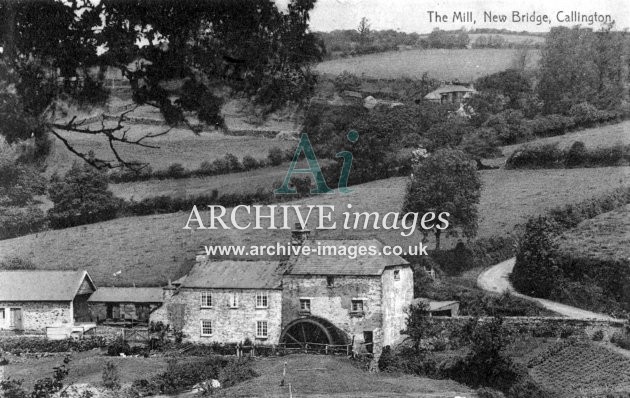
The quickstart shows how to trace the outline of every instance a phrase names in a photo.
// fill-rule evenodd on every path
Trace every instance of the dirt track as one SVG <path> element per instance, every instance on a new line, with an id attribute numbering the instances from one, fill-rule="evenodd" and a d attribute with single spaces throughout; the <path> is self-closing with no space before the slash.
<path id="1" fill-rule="evenodd" d="M 487 269 L 478 276 L 477 285 L 484 290 L 497 293 L 501 293 L 507 291 L 511 292 L 513 295 L 540 303 L 544 307 L 561 315 L 572 318 L 581 319 L 616 320 L 608 315 L 596 313 L 544 299 L 536 298 L 521 294 L 515 291 L 508 278 L 513 269 L 515 262 L 515 258 L 512 258 L 495 265 Z"/>

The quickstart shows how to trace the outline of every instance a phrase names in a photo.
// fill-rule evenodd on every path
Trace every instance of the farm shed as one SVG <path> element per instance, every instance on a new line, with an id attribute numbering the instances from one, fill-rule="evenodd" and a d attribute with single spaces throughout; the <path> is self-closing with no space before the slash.
<path id="1" fill-rule="evenodd" d="M 424 99 L 433 102 L 442 103 L 446 103 L 459 104 L 465 99 L 469 97 L 477 91 L 472 88 L 461 85 L 455 84 L 447 84 L 449 85 L 444 85 L 433 91 L 424 96 Z"/>
<path id="2" fill-rule="evenodd" d="M 441 316 L 454 317 L 458 316 L 459 306 L 459 301 L 432 301 L 426 298 L 419 298 L 414 300 L 414 304 L 417 304 L 421 302 L 427 304 L 430 316 Z"/>
<path id="3" fill-rule="evenodd" d="M 151 314 L 154 310 L 162 305 L 163 301 L 163 289 L 159 287 L 101 287 L 90 297 L 88 301 L 93 318 L 98 322 L 127 322 L 131 321 L 144 322 L 148 322 Z"/>
<path id="4" fill-rule="evenodd" d="M 41 333 L 45 332 L 47 327 L 70 327 L 79 322 L 89 322 L 91 319 L 87 301 L 90 296 L 96 289 L 95 285 L 86 271 L 42 271 L 0 271 L 0 329 L 5 329 Z"/>

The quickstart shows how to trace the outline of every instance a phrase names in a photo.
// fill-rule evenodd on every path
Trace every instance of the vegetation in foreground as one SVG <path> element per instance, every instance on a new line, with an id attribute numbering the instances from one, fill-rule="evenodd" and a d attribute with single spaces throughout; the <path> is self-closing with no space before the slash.
<path id="1" fill-rule="evenodd" d="M 627 204 L 630 200 L 630 191 L 627 187 L 604 196 L 587 201 L 573 206 L 569 205 L 551 212 L 548 217 L 534 217 L 528 221 L 518 252 L 514 269 L 511 275 L 511 279 L 516 289 L 526 294 L 562 302 L 598 312 L 603 312 L 619 317 L 626 317 L 630 311 L 630 266 L 627 249 L 629 245 L 627 233 L 630 209 Z"/>

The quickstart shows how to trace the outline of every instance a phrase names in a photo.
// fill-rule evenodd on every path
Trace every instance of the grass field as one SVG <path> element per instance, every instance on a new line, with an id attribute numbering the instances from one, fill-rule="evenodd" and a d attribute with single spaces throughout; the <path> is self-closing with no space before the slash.
<path id="1" fill-rule="evenodd" d="M 51 231 L 0 241 L 0 256 L 6 257 L 14 255 L 31 259 L 41 269 L 87 269 L 98 285 L 131 284 L 143 285 L 164 283 L 168 277 L 174 278 L 187 271 L 196 253 L 203 245 L 254 244 L 272 244 L 289 241 L 289 230 L 183 230 L 190 212 L 179 213 L 115 219 L 107 222 Z M 542 213 L 548 208 L 582 200 L 627 183 L 630 167 L 560 170 L 493 170 L 481 172 L 483 187 L 481 195 L 479 237 L 510 234 L 516 224 L 523 223 L 530 215 Z M 393 178 L 352 187 L 354 191 L 347 195 L 328 195 L 302 199 L 289 204 L 335 205 L 333 219 L 341 223 L 348 202 L 353 205 L 352 212 L 377 212 L 382 215 L 391 211 L 401 211 L 406 178 Z M 400 230 L 366 230 L 348 231 L 339 228 L 328 231 L 314 231 L 314 236 L 320 238 L 359 238 L 376 237 L 388 245 L 416 245 L 420 237 L 418 233 L 406 238 L 400 236 Z M 249 215 L 238 213 L 239 224 L 244 225 Z M 290 212 L 289 226 L 298 221 L 294 214 Z M 277 224 L 281 225 L 282 215 L 276 214 Z M 123 271 L 119 278 L 112 275 L 119 270 Z M 315 221 L 317 214 L 315 210 L 312 216 Z M 207 212 L 201 216 L 207 219 Z"/>
<path id="2" fill-rule="evenodd" d="M 87 383 L 97 386 L 101 386 L 103 368 L 106 362 L 111 361 L 116 365 L 119 371 L 121 384 L 129 384 L 137 379 L 148 379 L 155 375 L 165 371 L 167 367 L 167 358 L 121 357 L 112 357 L 102 356 L 99 352 L 88 351 L 79 353 L 73 353 L 68 367 L 69 371 L 68 378 L 63 382 L 72 383 Z M 62 364 L 65 354 L 60 353 L 40 358 L 24 357 L 11 357 L 9 365 L 5 366 L 5 378 L 24 379 L 24 387 L 31 387 L 35 381 L 45 377 L 51 377 L 53 373 L 53 368 Z"/>
<path id="3" fill-rule="evenodd" d="M 560 148 L 567 148 L 577 141 L 581 141 L 585 144 L 587 148 L 606 147 L 610 147 L 617 144 L 621 144 L 626 145 L 630 144 L 630 121 L 625 121 L 620 123 L 585 129 L 560 136 L 541 138 L 531 142 L 523 144 L 518 144 L 501 147 L 503 154 L 507 157 L 518 148 L 524 145 L 558 143 Z"/>
<path id="4" fill-rule="evenodd" d="M 155 170 L 166 169 L 170 164 L 179 163 L 190 169 L 196 169 L 204 161 L 211 161 L 224 156 L 228 153 L 232 153 L 240 159 L 248 155 L 260 160 L 267 157 L 269 149 L 276 147 L 283 149 L 294 148 L 296 142 L 261 137 L 241 136 L 230 136 L 217 133 L 203 133 L 196 135 L 186 129 L 174 129 L 166 135 L 144 141 L 160 148 L 150 148 L 124 144 L 114 145 L 125 161 L 135 160 L 147 163 Z M 77 150 L 86 153 L 92 149 L 96 157 L 113 160 L 114 158 L 107 141 L 98 137 L 89 136 L 77 133 L 62 133 Z M 48 160 L 48 175 L 55 171 L 62 173 L 69 168 L 77 158 L 67 150 L 59 140 L 55 139 L 52 156 Z M 136 139 L 145 134 L 154 134 L 165 130 L 163 126 L 131 125 L 128 135 L 130 139 Z"/>
<path id="5" fill-rule="evenodd" d="M 441 80 L 458 80 L 466 82 L 472 81 L 479 77 L 508 69 L 513 63 L 517 50 L 507 49 L 430 49 L 428 50 L 414 50 L 373 54 L 357 57 L 331 60 L 320 63 L 316 67 L 316 71 L 327 74 L 338 75 L 344 71 L 376 78 L 395 78 L 402 77 L 421 78 L 424 73 L 428 73 L 429 77 Z M 537 50 L 531 50 L 529 59 L 528 67 L 534 67 L 537 63 L 540 56 Z"/>
<path id="6" fill-rule="evenodd" d="M 386 373 L 370 373 L 356 368 L 347 359 L 328 356 L 292 355 L 279 358 L 262 358 L 256 360 L 255 369 L 261 376 L 222 391 L 218 396 L 227 397 L 271 397 L 288 396 L 289 383 L 294 397 L 313 396 L 324 397 L 328 396 L 345 397 L 396 397 L 405 396 L 434 398 L 462 396 L 471 397 L 475 396 L 470 388 L 450 380 L 437 380 L 407 375 L 390 375 Z M 287 374 L 284 387 L 280 386 L 284 361 L 287 361 Z"/>
<path id="7" fill-rule="evenodd" d="M 351 364 L 349 359 L 329 356 L 301 355 L 253 359 L 253 367 L 260 376 L 225 390 L 220 390 L 217 395 L 221 397 L 255 397 L 288 396 L 289 383 L 294 397 L 315 396 L 371 397 L 383 397 L 406 396 L 434 398 L 450 398 L 458 395 L 469 397 L 475 396 L 470 388 L 450 380 L 439 380 L 403 375 L 376 374 L 361 370 Z M 98 387 L 102 386 L 102 370 L 105 363 L 112 360 L 119 370 L 121 384 L 125 386 L 137 379 L 148 379 L 166 370 L 167 357 L 134 358 L 106 357 L 93 352 L 73 353 L 69 368 L 69 374 L 66 380 L 67 384 L 90 384 Z M 6 367 L 5 376 L 24 380 L 25 386 L 31 386 L 38 379 L 52 375 L 52 368 L 62 363 L 64 356 L 59 354 L 43 358 L 18 358 L 19 362 L 12 362 Z M 288 362 L 284 388 L 280 386 L 284 361 Z"/>
<path id="8" fill-rule="evenodd" d="M 592 219 L 586 220 L 582 222 L 575 228 L 563 234 L 559 240 L 560 249 L 565 252 L 570 253 L 577 257 L 597 258 L 602 260 L 630 258 L 630 204 L 610 212 L 604 213 Z"/>

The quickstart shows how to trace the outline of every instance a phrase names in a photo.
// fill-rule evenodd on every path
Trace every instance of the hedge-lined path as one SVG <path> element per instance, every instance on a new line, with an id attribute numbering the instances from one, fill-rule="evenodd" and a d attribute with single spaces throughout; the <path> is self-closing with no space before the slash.
<path id="1" fill-rule="evenodd" d="M 560 303 L 544 299 L 527 296 L 517 292 L 511 284 L 508 278 L 514 267 L 516 258 L 514 257 L 486 269 L 477 277 L 477 285 L 482 289 L 490 292 L 501 293 L 508 291 L 513 295 L 540 303 L 544 307 L 549 310 L 564 316 L 576 319 L 592 319 L 610 321 L 619 321 L 616 319 L 604 314 L 597 313 Z"/>

